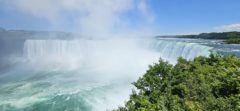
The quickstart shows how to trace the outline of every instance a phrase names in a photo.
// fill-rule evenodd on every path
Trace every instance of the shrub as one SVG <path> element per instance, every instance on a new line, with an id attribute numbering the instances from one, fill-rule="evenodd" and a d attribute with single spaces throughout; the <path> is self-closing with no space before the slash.
<path id="1" fill-rule="evenodd" d="M 126 103 L 124 107 L 120 107 L 115 111 L 182 111 L 240 111 L 240 59 L 234 56 L 222 56 L 215 54 L 211 54 L 210 57 L 198 57 L 193 60 L 188 61 L 182 58 L 178 58 L 178 63 L 174 66 L 160 59 L 159 62 L 153 65 L 149 66 L 149 69 L 143 77 L 140 77 L 137 81 L 133 83 L 137 90 L 130 95 L 130 99 Z"/>

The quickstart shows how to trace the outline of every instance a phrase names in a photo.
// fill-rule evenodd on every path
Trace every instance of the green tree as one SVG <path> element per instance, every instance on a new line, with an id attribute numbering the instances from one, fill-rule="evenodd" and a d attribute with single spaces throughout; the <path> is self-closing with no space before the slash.
<path id="1" fill-rule="evenodd" d="M 240 109 L 240 59 L 234 56 L 221 56 L 216 54 L 212 54 L 208 57 L 198 57 L 193 60 L 189 61 L 182 58 L 178 58 L 178 63 L 174 66 L 160 59 L 159 62 L 153 65 L 149 66 L 149 69 L 143 77 L 140 77 L 137 81 L 133 83 L 137 90 L 130 95 L 130 99 L 126 103 L 124 107 L 120 107 L 115 111 L 239 111 Z"/>

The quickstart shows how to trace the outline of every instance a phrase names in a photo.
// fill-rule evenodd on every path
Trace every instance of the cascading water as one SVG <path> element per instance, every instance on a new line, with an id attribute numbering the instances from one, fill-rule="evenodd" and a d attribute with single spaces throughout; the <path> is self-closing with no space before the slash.
<path id="1" fill-rule="evenodd" d="M 146 39 L 110 39 L 108 40 L 26 40 L 24 44 L 24 57 L 27 60 L 12 68 L 12 70 L 4 74 L 0 75 L 0 79 L 1 83 L 0 88 L 0 110 L 7 111 L 90 111 L 104 111 L 107 109 L 115 108 L 123 104 L 125 100 L 127 100 L 132 88 L 131 83 L 139 78 L 147 69 L 148 65 L 157 61 L 160 57 L 174 64 L 176 63 L 177 58 L 181 56 L 185 58 L 190 59 L 200 55 L 207 56 L 209 53 L 210 47 L 205 46 L 194 43 L 190 43 L 168 40 Z"/>
<path id="2" fill-rule="evenodd" d="M 32 60 L 42 58 L 47 59 L 45 58 L 58 59 L 56 58 L 67 59 L 76 58 L 80 59 L 84 54 L 89 56 L 97 53 L 101 53 L 103 49 L 109 47 L 105 45 L 111 43 L 117 45 L 118 43 L 119 47 L 125 47 L 115 41 L 103 40 L 94 41 L 92 40 L 27 40 L 24 45 L 24 54 L 27 59 Z M 142 47 L 140 48 L 146 47 L 154 50 L 159 53 L 159 57 L 160 57 L 169 61 L 170 62 L 175 63 L 178 57 L 182 57 L 186 59 L 192 59 L 197 56 L 205 56 L 209 54 L 210 47 L 205 46 L 194 43 L 188 43 L 176 41 L 166 40 L 147 40 L 147 42 L 139 42 Z M 130 41 L 122 41 L 126 43 L 125 44 Z M 132 46 L 137 44 L 133 42 Z M 94 52 L 90 51 L 88 50 L 94 50 Z M 132 43 L 127 43 L 130 44 Z"/>
<path id="3" fill-rule="evenodd" d="M 209 55 L 209 51 L 212 49 L 209 47 L 205 46 L 195 43 L 188 43 L 179 41 L 171 40 L 154 40 L 149 43 L 147 43 L 149 48 L 151 49 L 155 49 L 158 53 L 159 52 L 161 58 L 166 60 L 173 64 L 175 64 L 176 63 L 178 58 L 181 57 L 182 57 L 189 60 L 195 58 L 193 57 L 201 56 L 205 56 Z"/>

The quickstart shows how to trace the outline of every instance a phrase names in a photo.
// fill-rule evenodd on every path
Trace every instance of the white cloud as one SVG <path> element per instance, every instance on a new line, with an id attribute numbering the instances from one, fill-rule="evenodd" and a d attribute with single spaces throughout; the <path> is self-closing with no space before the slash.
<path id="1" fill-rule="evenodd" d="M 17 10 L 36 17 L 45 19 L 54 24 L 56 22 L 60 19 L 65 17 L 64 13 L 68 13 L 69 12 L 73 13 L 77 15 L 76 17 L 74 16 L 78 21 L 79 29 L 81 33 L 92 35 L 94 34 L 98 35 L 100 34 L 104 35 L 112 33 L 114 31 L 112 31 L 115 26 L 126 24 L 128 25 L 126 21 L 120 17 L 124 14 L 130 10 L 136 8 L 140 9 L 138 11 L 145 17 L 147 21 L 153 21 L 154 19 L 153 14 L 150 10 L 146 1 L 147 0 L 7 0 L 2 2 L 6 4 L 7 5 L 12 6 Z M 139 5 L 134 5 L 137 4 Z"/>
<path id="2" fill-rule="evenodd" d="M 236 23 L 238 24 L 230 24 L 217 27 L 214 28 L 214 29 L 222 31 L 240 31 L 240 23 Z"/>

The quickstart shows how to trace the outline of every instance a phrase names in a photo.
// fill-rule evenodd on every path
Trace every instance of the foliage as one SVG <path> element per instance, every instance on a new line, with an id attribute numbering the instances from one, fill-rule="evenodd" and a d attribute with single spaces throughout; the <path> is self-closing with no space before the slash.
<path id="1" fill-rule="evenodd" d="M 240 44 L 240 37 L 238 38 L 233 38 L 225 40 L 224 42 L 228 44 Z"/>
<path id="2" fill-rule="evenodd" d="M 174 66 L 160 59 L 158 64 L 151 65 L 145 75 L 132 84 L 138 89 L 131 94 L 130 99 L 126 103 L 124 107 L 120 107 L 115 111 L 239 111 L 240 109 L 240 59 L 234 56 L 221 56 L 217 54 L 212 54 L 208 57 L 198 57 L 193 60 L 189 61 L 182 58 L 178 58 L 178 63 Z"/>
<path id="3" fill-rule="evenodd" d="M 240 44 L 240 35 L 239 35 L 235 33 L 231 33 L 227 35 L 227 38 L 224 42 L 228 44 Z"/>
<path id="4" fill-rule="evenodd" d="M 202 33 L 198 35 L 179 35 L 175 37 L 180 38 L 187 38 L 202 39 L 218 39 L 229 40 L 227 39 L 233 40 L 237 40 L 235 39 L 239 40 L 240 38 L 240 32 L 226 32 L 218 33 L 214 32 L 212 33 Z M 230 41 L 229 43 L 231 43 Z M 238 41 L 237 43 L 239 43 Z"/>

